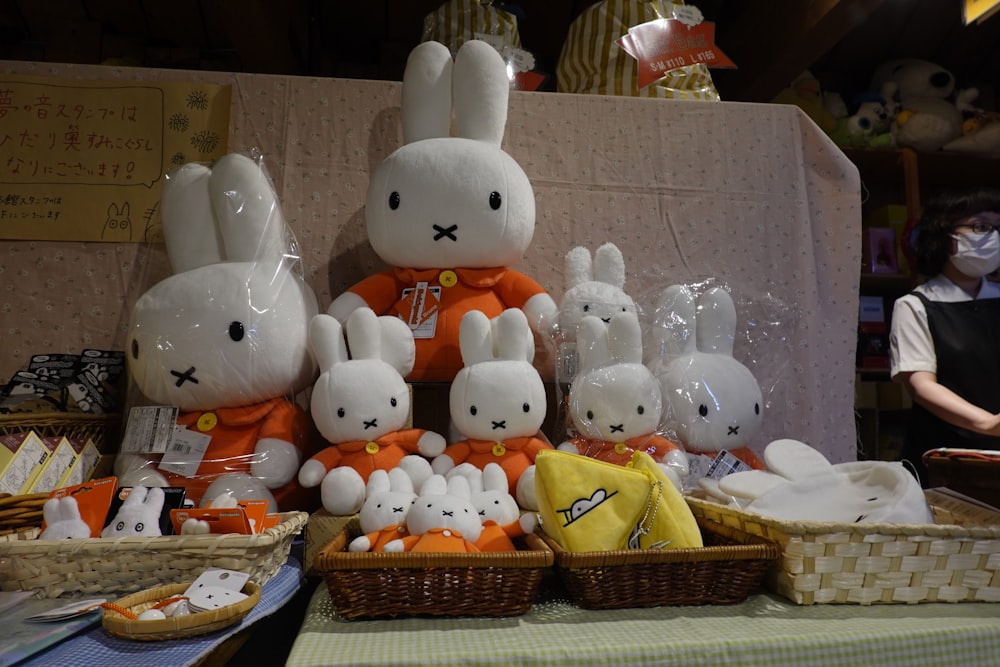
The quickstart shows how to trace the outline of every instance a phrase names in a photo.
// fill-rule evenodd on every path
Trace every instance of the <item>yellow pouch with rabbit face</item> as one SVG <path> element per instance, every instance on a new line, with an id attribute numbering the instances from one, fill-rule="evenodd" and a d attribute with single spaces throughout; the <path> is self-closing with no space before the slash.
<path id="1" fill-rule="evenodd" d="M 702 546 L 701 535 L 693 515 L 678 491 L 649 456 L 643 452 L 637 452 L 628 466 L 619 466 L 576 454 L 554 450 L 539 452 L 536 458 L 535 484 L 542 529 L 568 551 L 580 552 L 646 548 L 685 548 Z"/>

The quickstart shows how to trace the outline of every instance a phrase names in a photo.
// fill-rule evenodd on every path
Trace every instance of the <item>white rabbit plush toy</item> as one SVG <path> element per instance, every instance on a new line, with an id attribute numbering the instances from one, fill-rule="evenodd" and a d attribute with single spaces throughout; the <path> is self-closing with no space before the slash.
<path id="1" fill-rule="evenodd" d="M 657 307 L 657 318 L 649 329 L 653 342 L 646 345 L 647 363 L 660 381 L 664 402 L 664 427 L 676 435 L 682 446 L 689 454 L 690 482 L 704 475 L 708 465 L 722 449 L 727 451 L 751 468 L 764 469 L 764 464 L 748 445 L 762 423 L 763 402 L 760 386 L 748 368 L 732 356 L 737 322 L 735 306 L 728 292 L 718 286 L 706 290 L 696 303 L 691 288 L 674 284 L 664 291 Z"/>
<path id="2" fill-rule="evenodd" d="M 469 482 L 472 502 L 478 513 L 484 529 L 475 545 L 482 551 L 513 551 L 517 548 L 512 540 L 533 532 L 537 524 L 537 515 L 533 512 L 522 513 L 515 498 L 509 493 L 506 475 L 499 464 L 490 462 L 481 470 L 467 463 L 460 464 L 448 472 L 446 479 L 458 475 L 464 475 Z"/>
<path id="3" fill-rule="evenodd" d="M 210 166 L 191 162 L 168 175 L 161 198 L 163 234 L 173 274 L 151 287 L 132 308 L 126 351 L 131 379 L 150 404 L 176 406 L 179 410 L 182 446 L 168 449 L 165 455 L 124 451 L 116 460 L 116 473 L 123 486 L 185 486 L 188 498 L 197 504 L 229 491 L 240 499 L 268 499 L 270 511 L 314 507 L 316 493 L 303 490 L 295 477 L 308 446 L 309 418 L 291 399 L 314 381 L 317 369 L 307 349 L 307 326 L 318 310 L 315 295 L 303 279 L 290 250 L 292 242 L 269 179 L 255 160 L 239 154 L 229 154 Z"/>
<path id="4" fill-rule="evenodd" d="M 578 372 L 571 385 L 569 395 L 569 415 L 577 435 L 558 446 L 560 450 L 573 452 L 618 465 L 629 465 L 636 451 L 644 451 L 659 464 L 678 490 L 688 472 L 687 455 L 680 446 L 657 432 L 663 409 L 661 390 L 656 377 L 643 363 L 641 328 L 637 316 L 629 311 L 612 315 L 607 324 L 600 317 L 589 315 L 582 318 L 576 337 L 580 363 Z"/>
<path id="5" fill-rule="evenodd" d="M 507 477 L 509 490 L 523 509 L 537 510 L 534 487 L 534 461 L 538 452 L 553 447 L 539 431 L 548 411 L 543 381 L 531 361 L 534 349 L 533 338 L 524 313 L 518 309 L 508 309 L 492 322 L 481 311 L 470 311 L 463 317 L 461 325 L 461 352 L 465 365 L 451 384 L 449 400 L 451 420 L 464 439 L 449 445 L 431 464 L 435 474 L 445 474 L 454 466 L 467 462 L 482 470 L 490 462 L 500 463 Z"/>
<path id="6" fill-rule="evenodd" d="M 477 511 L 471 500 L 471 491 L 467 479 L 461 475 L 456 475 L 449 479 L 435 473 L 424 484 L 409 511 L 406 522 L 409 535 L 389 542 L 384 547 L 384 552 L 480 552 L 475 544 L 482 532 L 482 524 Z"/>
<path id="7" fill-rule="evenodd" d="M 582 246 L 573 247 L 565 256 L 565 271 L 566 291 L 559 303 L 558 325 L 562 340 L 574 341 L 580 321 L 586 316 L 595 316 L 607 323 L 613 315 L 624 312 L 637 313 L 637 307 L 633 299 L 624 290 L 626 275 L 623 255 L 615 244 L 608 242 L 599 246 L 592 257 L 587 248 Z"/>
<path id="8" fill-rule="evenodd" d="M 311 414 L 319 431 L 331 444 L 304 463 L 299 473 L 299 480 L 306 488 L 321 484 L 322 505 L 333 515 L 347 515 L 358 511 L 364 502 L 366 484 L 372 471 L 394 469 L 408 454 L 433 458 L 445 450 L 446 438 L 434 432 L 417 428 L 405 428 L 410 415 L 410 393 L 403 376 L 412 368 L 414 356 L 413 334 L 403 321 L 391 316 L 378 316 L 368 307 L 353 311 L 344 327 L 333 316 L 318 314 L 310 324 L 309 345 L 322 370 L 311 395 Z"/>
<path id="9" fill-rule="evenodd" d="M 46 527 L 39 536 L 39 539 L 64 539 L 87 538 L 91 537 L 91 527 L 82 519 L 76 498 L 70 496 L 49 498 L 43 505 L 43 516 Z"/>
<path id="10" fill-rule="evenodd" d="M 158 536 L 162 535 L 159 522 L 165 499 L 163 489 L 156 487 L 150 487 L 136 486 L 131 489 L 112 521 L 105 526 L 101 533 L 101 537 L 146 536 Z"/>
<path id="11" fill-rule="evenodd" d="M 374 470 L 368 478 L 365 500 L 359 513 L 359 522 L 362 534 L 351 541 L 347 549 L 352 552 L 382 551 L 387 542 L 407 536 L 406 520 L 410 509 L 417 497 L 414 487 L 413 481 L 403 468 L 396 467 L 391 470 Z"/>
<path id="12" fill-rule="evenodd" d="M 536 331 L 552 326 L 556 310 L 555 302 L 535 280 L 508 267 L 520 259 L 532 240 L 535 221 L 534 190 L 522 168 L 501 147 L 506 121 L 509 85 L 503 58 L 485 41 L 469 40 L 461 46 L 453 62 L 449 49 L 436 41 L 421 42 L 409 55 L 402 87 L 403 145 L 381 163 L 371 179 L 365 209 L 368 238 L 374 250 L 391 268 L 362 281 L 334 299 L 327 312 L 343 322 L 354 309 L 369 305 L 377 314 L 398 316 L 412 328 L 416 341 L 416 359 L 409 381 L 451 381 L 462 365 L 458 341 L 461 317 L 470 310 L 480 310 L 492 319 L 508 308 L 522 308 Z M 458 136 L 450 137 L 453 102 Z"/>

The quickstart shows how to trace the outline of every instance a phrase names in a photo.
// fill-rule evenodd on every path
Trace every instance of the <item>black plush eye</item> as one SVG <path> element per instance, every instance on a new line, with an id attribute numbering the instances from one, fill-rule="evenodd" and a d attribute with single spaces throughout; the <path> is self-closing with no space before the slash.
<path id="1" fill-rule="evenodd" d="M 500 193 L 496 191 L 492 191 L 490 195 L 489 200 L 490 207 L 494 210 L 498 210 L 501 206 L 502 200 Z"/>
<path id="2" fill-rule="evenodd" d="M 522 406 L 522 410 L 526 413 L 530 412 L 530 406 L 526 401 Z"/>
<path id="3" fill-rule="evenodd" d="M 244 326 L 239 321 L 232 321 L 229 326 L 229 337 L 235 342 L 239 342 L 244 338 L 245 332 Z"/>
<path id="4" fill-rule="evenodd" d="M 116 531 L 120 531 L 119 532 L 123 530 L 125 525 L 123 521 L 119 521 L 116 525 Z"/>
<path id="5" fill-rule="evenodd" d="M 337 416 L 342 419 L 345 415 L 345 411 L 344 408 L 340 407 L 342 408 L 338 408 L 337 412 Z"/>
<path id="6" fill-rule="evenodd" d="M 758 415 L 760 414 L 760 407 L 758 403 L 755 403 L 755 408 L 754 406 L 755 414 Z"/>
<path id="7" fill-rule="evenodd" d="M 135 525 L 135 532 L 139 533 L 143 532 L 144 526 L 144 524 L 140 522 Z"/>
<path id="8" fill-rule="evenodd" d="M 469 410 L 471 415 L 474 416 L 477 414 L 477 409 L 475 405 L 471 405 Z"/>
<path id="9" fill-rule="evenodd" d="M 590 308 L 589 304 L 583 306 L 583 311 L 585 312 L 589 312 Z"/>
<path id="10" fill-rule="evenodd" d="M 396 407 L 398 402 L 397 403 L 397 399 L 395 397 L 391 397 L 390 402 L 390 403 L 392 407 Z"/>
<path id="11" fill-rule="evenodd" d="M 593 420 L 594 416 L 593 412 L 589 410 L 588 410 L 586 414 L 587 419 L 589 420 Z"/>
<path id="12" fill-rule="evenodd" d="M 139 345 L 137 339 L 133 339 L 131 343 L 131 354 L 133 359 L 138 359 L 139 353 Z"/>
<path id="13" fill-rule="evenodd" d="M 639 405 L 637 408 L 637 413 L 640 415 L 644 414 L 644 407 L 643 405 Z"/>
<path id="14" fill-rule="evenodd" d="M 699 414 L 703 417 L 707 417 L 708 412 L 708 408 L 705 404 L 701 404 L 699 407 Z"/>
<path id="15" fill-rule="evenodd" d="M 395 210 L 399 208 L 400 202 L 400 196 L 398 192 L 394 191 L 390 194 L 388 202 L 391 210 Z"/>

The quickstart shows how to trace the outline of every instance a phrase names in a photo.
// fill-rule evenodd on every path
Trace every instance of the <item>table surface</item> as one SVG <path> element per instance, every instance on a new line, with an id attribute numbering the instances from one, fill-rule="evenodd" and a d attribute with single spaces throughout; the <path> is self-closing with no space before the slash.
<path id="1" fill-rule="evenodd" d="M 291 557 L 277 574 L 265 583 L 261 591 L 261 600 L 241 622 L 219 631 L 191 638 L 153 642 L 128 640 L 115 637 L 105 632 L 99 623 L 89 631 L 59 644 L 23 662 L 17 663 L 17 667 L 63 667 L 79 665 L 99 665 L 103 667 L 185 667 L 197 664 L 232 636 L 275 612 L 288 602 L 301 587 L 303 579 L 302 566 Z M 1 654 L 0 664 L 5 664 Z"/>
<path id="2" fill-rule="evenodd" d="M 778 596 L 763 593 L 752 595 L 742 604 L 730 606 L 690 606 L 598 611 L 580 609 L 565 599 L 551 599 L 535 605 L 525 616 L 504 618 L 404 618 L 364 621 L 338 619 L 324 584 L 315 590 L 286 667 L 421 665 L 583 665 L 752 666 L 765 665 L 826 666 L 897 665 L 939 667 L 946 665 L 995 667 L 1000 653 L 1000 604 L 977 603 L 896 605 L 824 605 L 800 606 Z"/>

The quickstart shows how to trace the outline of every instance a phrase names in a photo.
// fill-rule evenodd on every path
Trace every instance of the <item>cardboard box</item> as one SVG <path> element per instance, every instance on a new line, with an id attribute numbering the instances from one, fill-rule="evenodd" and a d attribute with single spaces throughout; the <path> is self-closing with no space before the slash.
<path id="1" fill-rule="evenodd" d="M 0 493 L 8 493 L 12 495 L 22 495 L 28 492 L 49 455 L 49 449 L 34 431 L 24 432 L 0 436 Z"/>
<path id="2" fill-rule="evenodd" d="M 101 454 L 91 438 L 83 442 L 76 440 L 68 440 L 76 455 L 57 484 L 56 488 L 63 488 L 69 486 L 77 485 L 90 480 L 94 475 L 102 458 Z M 110 469 L 106 472 L 110 474 Z"/>
<path id="3" fill-rule="evenodd" d="M 871 227 L 863 230 L 862 262 L 862 271 L 874 273 L 899 274 L 899 267 L 897 257 L 898 252 L 896 240 L 896 233 L 892 228 L 884 227 Z"/>
<path id="4" fill-rule="evenodd" d="M 40 439 L 49 451 L 49 455 L 36 475 L 33 483 L 27 493 L 32 494 L 52 491 L 60 487 L 60 482 L 76 457 L 76 453 L 66 437 L 58 436 L 53 436 Z"/>
<path id="5" fill-rule="evenodd" d="M 907 274 L 911 273 L 911 268 L 907 259 L 906 254 L 903 250 L 903 245 L 906 241 L 906 233 L 909 220 L 906 207 L 902 204 L 894 204 L 878 208 L 863 220 L 863 228 L 890 228 L 894 230 L 898 241 L 896 245 L 897 253 L 897 263 L 900 273 Z"/>

